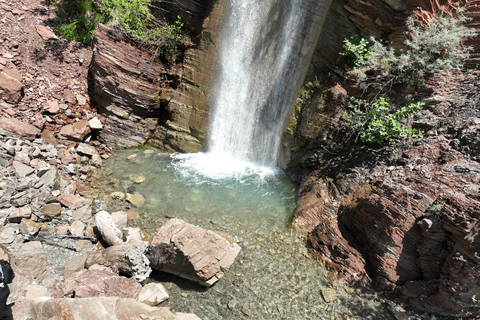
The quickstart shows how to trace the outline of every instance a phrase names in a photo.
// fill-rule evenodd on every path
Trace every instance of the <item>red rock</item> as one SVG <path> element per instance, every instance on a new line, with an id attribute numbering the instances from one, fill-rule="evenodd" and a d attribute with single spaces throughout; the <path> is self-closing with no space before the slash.
<path id="1" fill-rule="evenodd" d="M 335 217 L 338 206 L 335 200 L 339 197 L 339 193 L 333 183 L 327 182 L 325 176 L 324 178 L 320 170 L 316 170 L 304 179 L 301 184 L 298 192 L 297 209 L 293 219 L 295 225 L 307 231 L 311 231 L 320 223 L 325 221 L 325 219 Z"/>
<path id="2" fill-rule="evenodd" d="M 16 115 L 16 112 L 13 110 L 9 108 L 4 111 L 8 114 L 8 115 L 13 117 L 14 116 Z"/>
<path id="3" fill-rule="evenodd" d="M 48 113 L 52 114 L 56 114 L 60 112 L 60 109 L 59 104 L 57 100 L 49 100 L 44 104 L 44 108 Z"/>
<path id="4" fill-rule="evenodd" d="M 10 68 L 4 69 L 3 72 L 4 73 L 17 80 L 20 82 L 24 81 L 22 76 L 18 70 L 15 66 L 13 66 Z"/>
<path id="5" fill-rule="evenodd" d="M 479 226 L 480 212 L 480 201 L 478 190 L 479 179 L 480 165 L 452 148 L 449 141 L 442 137 L 437 137 L 404 151 L 398 165 L 383 171 L 374 182 L 360 186 L 353 180 L 350 187 L 342 186 L 348 193 L 337 213 L 339 219 L 322 216 L 326 222 L 321 222 L 310 235 L 310 241 L 318 257 L 337 268 L 350 268 L 357 252 L 361 252 L 367 263 L 373 280 L 377 287 L 383 290 L 397 289 L 416 309 L 442 315 L 468 317 L 480 314 L 480 306 L 475 299 L 476 294 L 480 289 L 480 284 L 476 280 L 480 274 L 480 261 L 478 254 L 480 246 Z M 304 185 L 302 189 L 316 191 L 315 187 Z M 344 245 L 355 243 L 353 251 Z M 338 226 L 342 227 L 342 232 L 337 231 Z"/>
<path id="6" fill-rule="evenodd" d="M 86 193 L 91 192 L 93 189 L 90 187 L 80 182 L 76 182 L 76 189 L 79 194 L 82 195 Z"/>
<path id="7" fill-rule="evenodd" d="M 30 166 L 35 168 L 38 167 L 38 162 L 39 164 L 40 159 L 36 158 L 34 160 L 33 158 L 30 162 Z"/>
<path id="8" fill-rule="evenodd" d="M 107 267 L 103 267 L 97 266 L 98 267 L 93 267 L 79 275 L 75 280 L 74 293 L 75 291 L 75 297 L 80 298 L 99 296 L 114 296 L 126 298 L 134 298 L 141 289 L 142 286 L 133 279 L 120 276 Z"/>
<path id="9" fill-rule="evenodd" d="M 35 119 L 33 123 L 32 123 L 33 125 L 41 130 L 44 128 L 45 124 L 45 120 L 40 112 L 35 114 Z"/>
<path id="10" fill-rule="evenodd" d="M 34 126 L 23 122 L 15 118 L 5 117 L 0 117 L 0 129 L 4 130 L 11 133 L 16 137 L 33 138 L 40 134 L 40 130 Z"/>
<path id="11" fill-rule="evenodd" d="M 43 131 L 42 130 L 41 137 L 46 143 L 56 145 L 58 142 L 53 132 L 47 129 Z"/>
<path id="12" fill-rule="evenodd" d="M 0 97 L 4 99 L 5 101 L 13 103 L 19 103 L 24 95 L 24 85 L 18 80 L 3 72 L 0 72 Z"/>
<path id="13" fill-rule="evenodd" d="M 69 89 L 65 89 L 64 92 L 64 101 L 69 104 L 74 104 L 76 103 L 76 99 L 74 95 Z"/>
<path id="14" fill-rule="evenodd" d="M 58 40 L 58 37 L 48 28 L 42 25 L 35 25 L 35 28 L 37 32 L 42 38 L 44 40 Z"/>
<path id="15" fill-rule="evenodd" d="M 58 200 L 59 200 L 61 204 L 67 207 L 75 206 L 76 207 L 81 205 L 84 203 L 84 199 L 83 198 L 79 198 L 71 194 L 69 194 L 65 193 L 58 196 Z"/>
<path id="16" fill-rule="evenodd" d="M 212 285 L 219 280 L 233 263 L 240 250 L 238 244 L 230 242 L 216 233 L 187 223 L 179 219 L 171 219 L 159 229 L 152 241 L 149 249 L 147 255 L 151 263 L 151 267 L 156 270 L 175 274 L 181 277 L 191 280 L 208 287 Z"/>
<path id="17" fill-rule="evenodd" d="M 75 162 L 75 159 L 73 154 L 67 149 L 60 149 L 59 151 L 58 149 L 57 157 L 61 160 L 63 164 L 67 164 Z"/>
<path id="18" fill-rule="evenodd" d="M 83 140 L 91 131 L 86 121 L 79 121 L 72 125 L 67 125 L 63 127 L 60 131 L 60 135 L 64 136 L 71 140 L 76 141 L 83 141 Z"/>

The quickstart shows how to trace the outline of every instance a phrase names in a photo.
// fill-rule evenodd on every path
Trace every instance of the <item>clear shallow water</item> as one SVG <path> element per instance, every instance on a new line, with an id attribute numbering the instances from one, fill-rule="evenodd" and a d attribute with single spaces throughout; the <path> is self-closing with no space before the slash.
<path id="1" fill-rule="evenodd" d="M 211 157 L 207 154 L 177 155 L 158 154 L 149 150 L 121 150 L 105 165 L 103 177 L 97 181 L 98 188 L 107 195 L 115 191 L 143 194 L 147 201 L 138 209 L 142 220 L 137 224 L 153 234 L 169 218 L 176 217 L 220 233 L 227 233 L 236 238 L 242 249 L 235 262 L 222 279 L 209 289 L 205 289 L 190 282 L 162 273 L 153 274 L 153 279 L 162 282 L 170 293 L 170 298 L 167 303 L 174 311 L 195 313 L 204 320 L 211 319 L 391 319 L 375 294 L 347 288 L 340 284 L 328 281 L 327 271 L 308 254 L 303 236 L 288 228 L 288 224 L 295 207 L 295 188 L 280 170 L 241 163 L 235 163 L 230 159 Z M 112 202 L 109 206 L 110 211 L 129 208 L 124 203 Z M 145 182 L 135 183 L 131 180 L 131 174 L 141 174 L 145 176 Z M 334 300 L 325 299 L 326 289 L 333 289 Z"/>

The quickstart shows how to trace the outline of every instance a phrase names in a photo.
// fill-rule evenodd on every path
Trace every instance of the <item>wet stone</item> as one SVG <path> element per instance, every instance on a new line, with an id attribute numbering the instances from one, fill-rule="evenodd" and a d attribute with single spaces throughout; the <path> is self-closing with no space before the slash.
<path id="1" fill-rule="evenodd" d="M 322 296 L 326 302 L 331 302 L 336 300 L 337 298 L 335 290 L 328 288 L 324 288 L 326 289 L 322 289 L 321 294 L 322 292 Z"/>
<path id="2" fill-rule="evenodd" d="M 140 207 L 144 204 L 145 200 L 145 199 L 142 195 L 138 194 L 131 194 L 127 193 L 126 196 L 126 200 L 134 206 L 136 207 Z"/>
<path id="3" fill-rule="evenodd" d="M 146 177 L 142 174 L 131 174 L 130 176 L 129 174 L 129 179 L 133 182 L 139 184 L 145 181 L 146 179 Z"/>

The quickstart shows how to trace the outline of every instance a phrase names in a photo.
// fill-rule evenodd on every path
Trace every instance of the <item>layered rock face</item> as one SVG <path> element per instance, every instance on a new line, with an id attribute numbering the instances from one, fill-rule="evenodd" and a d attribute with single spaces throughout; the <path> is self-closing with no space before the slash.
<path id="1" fill-rule="evenodd" d="M 480 212 L 478 146 L 480 124 L 474 76 L 450 75 L 448 80 L 442 77 L 431 81 L 436 87 L 423 115 L 414 120 L 414 126 L 423 127 L 428 125 L 430 137 L 417 142 L 412 146 L 398 146 L 394 153 L 386 148 L 376 150 L 349 143 L 340 121 L 346 106 L 346 92 L 333 76 L 329 85 L 315 93 L 300 114 L 305 116 L 315 111 L 317 115 L 316 121 L 310 117 L 300 117 L 297 126 L 297 139 L 302 142 L 304 150 L 312 150 L 298 159 L 303 169 L 292 173 L 293 178 L 308 175 L 301 181 L 297 211 L 294 218 L 295 224 L 310 231 L 309 241 L 314 253 L 342 275 L 350 283 L 363 284 L 371 281 L 382 290 L 393 290 L 417 309 L 437 314 L 453 316 L 474 316 L 480 313 L 476 295 L 479 289 L 475 280 L 479 276 L 480 261 L 479 257 L 478 216 Z"/>
<path id="2" fill-rule="evenodd" d="M 134 146 L 145 143 L 151 135 L 157 123 L 160 112 L 160 85 L 162 77 L 165 77 L 167 72 L 161 63 L 145 50 L 141 50 L 118 31 L 111 27 L 100 25 L 95 32 L 93 45 L 94 51 L 91 67 L 94 82 L 95 100 L 100 112 L 105 115 L 105 129 L 100 136 L 111 145 L 118 147 Z"/>
<path id="3" fill-rule="evenodd" d="M 99 108 L 99 112 L 105 116 L 105 128 L 100 137 L 110 145 L 118 147 L 127 147 L 140 145 L 148 142 L 166 151 L 197 152 L 202 150 L 207 126 L 208 92 L 214 68 L 216 51 L 215 44 L 223 8 L 219 1 L 212 9 L 212 1 L 204 1 L 186 1 L 173 4 L 165 4 L 171 12 L 179 12 L 185 20 L 186 26 L 193 34 L 201 32 L 195 41 L 199 44 L 185 51 L 180 70 L 176 71 L 176 66 L 162 64 L 151 51 L 131 41 L 117 30 L 101 25 L 96 31 L 94 37 L 94 54 L 91 66 L 95 92 L 94 98 Z M 209 18 L 203 21 L 210 12 Z"/>
<path id="4" fill-rule="evenodd" d="M 190 28 L 194 28 L 199 22 L 195 18 L 200 19 L 205 17 L 205 12 L 201 13 L 201 9 L 207 10 L 211 9 L 211 13 L 204 21 L 198 39 L 199 43 L 198 47 L 187 49 L 184 53 L 184 58 L 181 68 L 177 74 L 179 84 L 175 90 L 165 91 L 162 98 L 168 101 L 167 111 L 168 115 L 157 128 L 150 142 L 168 151 L 194 152 L 203 151 L 208 125 L 209 92 L 211 87 L 217 53 L 217 46 L 221 25 L 221 20 L 224 14 L 225 6 L 225 1 L 219 1 L 211 8 L 211 1 L 205 0 L 203 1 L 182 1 L 176 4 L 174 10 L 185 10 L 182 18 L 188 13 L 186 19 Z"/>

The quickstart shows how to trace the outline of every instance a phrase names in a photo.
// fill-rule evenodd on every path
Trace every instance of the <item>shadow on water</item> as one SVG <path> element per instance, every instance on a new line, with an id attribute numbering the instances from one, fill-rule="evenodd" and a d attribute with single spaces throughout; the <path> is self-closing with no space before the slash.
<path id="1" fill-rule="evenodd" d="M 172 283 L 176 286 L 183 291 L 189 291 L 202 293 L 207 291 L 209 289 L 200 285 L 199 285 L 192 281 L 186 280 L 172 274 L 167 273 L 158 271 L 153 271 L 149 278 L 155 282 L 164 282 L 162 283 L 168 282 Z"/>

